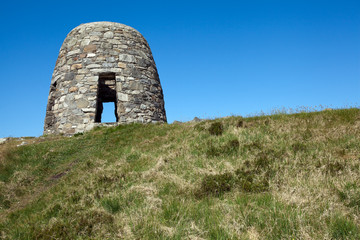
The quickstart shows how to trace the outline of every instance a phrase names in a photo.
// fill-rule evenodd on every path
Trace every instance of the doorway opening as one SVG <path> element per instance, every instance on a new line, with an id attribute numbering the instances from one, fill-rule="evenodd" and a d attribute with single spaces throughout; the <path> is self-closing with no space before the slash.
<path id="1" fill-rule="evenodd" d="M 117 122 L 117 120 L 115 114 L 116 104 L 112 102 L 103 102 L 103 111 L 101 117 L 101 122 L 105 123 L 106 122 L 110 123 L 113 122 Z"/>
<path id="2" fill-rule="evenodd" d="M 97 100 L 96 113 L 95 118 L 95 122 L 99 123 L 103 122 L 107 122 L 111 121 L 111 119 L 116 121 L 118 123 L 117 108 L 116 101 L 117 103 L 116 93 L 116 86 L 115 73 L 100 73 L 98 83 Z M 108 110 L 112 111 L 110 110 L 113 109 L 113 113 L 112 116 L 116 117 L 114 118 L 109 117 L 110 114 Z M 104 106 L 106 106 L 106 112 L 104 112 L 104 117 L 103 114 Z M 115 106 L 112 109 L 111 105 Z M 112 104 L 108 104 L 108 103 L 112 103 Z"/>

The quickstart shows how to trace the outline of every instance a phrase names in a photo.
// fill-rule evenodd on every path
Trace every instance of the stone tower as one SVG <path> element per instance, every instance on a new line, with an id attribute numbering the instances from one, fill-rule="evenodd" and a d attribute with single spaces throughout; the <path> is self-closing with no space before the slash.
<path id="1" fill-rule="evenodd" d="M 94 22 L 80 25 L 71 31 L 62 44 L 52 77 L 44 127 L 44 134 L 59 133 L 70 135 L 89 130 L 101 122 L 101 117 L 104 102 L 113 102 L 115 106 L 115 115 L 117 123 L 129 123 L 134 122 L 147 123 L 166 122 L 163 94 L 156 66 L 148 43 L 140 33 L 131 27 L 122 24 L 109 22 Z"/>

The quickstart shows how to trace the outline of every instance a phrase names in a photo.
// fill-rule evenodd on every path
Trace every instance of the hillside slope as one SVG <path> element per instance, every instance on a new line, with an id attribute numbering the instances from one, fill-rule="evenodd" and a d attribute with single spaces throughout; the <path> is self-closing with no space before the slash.
<path id="1" fill-rule="evenodd" d="M 110 128 L 97 128 L 90 132 L 72 137 L 51 136 L 29 139 L 30 144 L 17 147 L 18 142 L 14 139 L 0 145 L 0 238 L 5 239 L 360 239 L 360 109 L 346 109 L 288 115 L 282 114 L 249 118 L 231 117 L 194 123 L 151 125 L 132 124 Z"/>

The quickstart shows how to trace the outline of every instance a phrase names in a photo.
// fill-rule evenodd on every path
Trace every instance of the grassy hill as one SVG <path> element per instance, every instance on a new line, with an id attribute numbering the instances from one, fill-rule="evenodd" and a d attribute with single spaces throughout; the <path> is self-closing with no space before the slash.
<path id="1" fill-rule="evenodd" d="M 247 118 L 231 117 L 194 123 L 151 125 L 132 124 L 110 128 L 97 128 L 90 132 L 71 137 L 53 136 L 26 139 L 27 145 L 17 147 L 20 141 L 13 139 L 0 146 L 0 237 L 4 239 L 360 239 L 360 109 L 353 108 L 309 113 L 285 114 Z"/>

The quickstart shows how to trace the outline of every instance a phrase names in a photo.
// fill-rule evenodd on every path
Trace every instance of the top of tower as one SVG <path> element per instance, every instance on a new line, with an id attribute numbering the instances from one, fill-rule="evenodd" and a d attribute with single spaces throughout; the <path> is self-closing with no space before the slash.
<path id="1" fill-rule="evenodd" d="M 134 31 L 141 35 L 140 32 L 133 28 L 127 25 L 120 23 L 105 21 L 100 21 L 98 22 L 93 22 L 85 23 L 81 24 L 73 29 L 71 31 L 69 34 L 74 31 L 75 31 L 88 28 L 92 28 L 94 29 L 99 28 L 100 31 L 101 29 L 102 28 L 112 28 L 121 29 L 125 29 L 129 31 Z"/>

